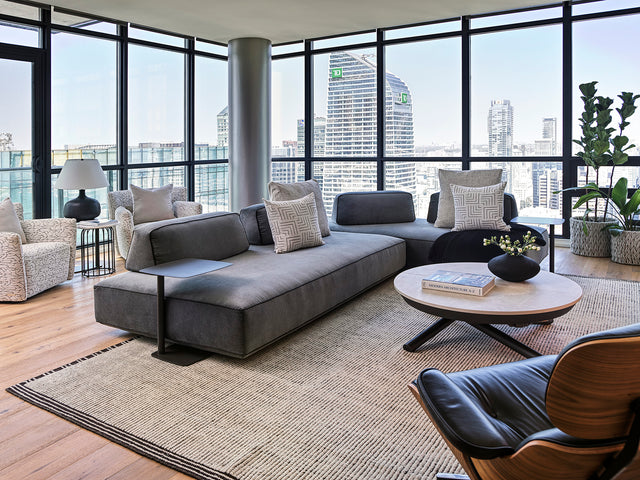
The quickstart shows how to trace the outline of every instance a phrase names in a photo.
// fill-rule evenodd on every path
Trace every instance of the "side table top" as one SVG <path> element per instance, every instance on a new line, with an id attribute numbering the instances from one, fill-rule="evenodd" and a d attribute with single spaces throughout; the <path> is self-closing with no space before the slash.
<path id="1" fill-rule="evenodd" d="M 114 220 L 97 220 L 81 221 L 76 224 L 77 228 L 84 229 L 97 229 L 110 227 L 114 227 L 119 224 L 118 220 L 112 219 Z"/>
<path id="2" fill-rule="evenodd" d="M 561 225 L 565 222 L 563 218 L 543 217 L 518 216 L 511 219 L 511 222 L 518 223 L 527 223 L 539 225 Z"/>
<path id="3" fill-rule="evenodd" d="M 558 311 L 576 304 L 582 296 L 582 290 L 579 285 L 566 277 L 545 271 L 524 282 L 508 282 L 496 277 L 496 286 L 484 296 L 476 296 L 421 288 L 421 279 L 437 270 L 446 270 L 486 275 L 492 275 L 485 263 L 464 262 L 466 263 L 445 263 L 425 265 L 407 270 L 395 277 L 394 286 L 397 292 L 404 297 L 418 303 L 440 309 L 456 312 L 502 316 L 516 316 Z"/>
<path id="4" fill-rule="evenodd" d="M 206 273 L 227 267 L 233 264 L 227 262 L 215 261 L 203 259 L 191 258 L 186 258 L 149 267 L 140 270 L 140 273 L 179 278 L 186 278 Z"/>

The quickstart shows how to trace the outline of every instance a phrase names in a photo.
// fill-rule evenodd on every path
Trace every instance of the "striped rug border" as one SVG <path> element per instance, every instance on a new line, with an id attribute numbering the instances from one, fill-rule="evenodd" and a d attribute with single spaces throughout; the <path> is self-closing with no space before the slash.
<path id="1" fill-rule="evenodd" d="M 140 337 L 134 337 L 83 357 L 7 388 L 7 392 L 35 406 L 43 409 L 113 442 L 180 472 L 201 480 L 241 480 L 228 473 L 217 470 L 161 447 L 156 444 L 101 421 L 92 416 L 70 407 L 36 391 L 29 388 L 28 384 L 36 380 L 115 349 L 135 340 Z"/>

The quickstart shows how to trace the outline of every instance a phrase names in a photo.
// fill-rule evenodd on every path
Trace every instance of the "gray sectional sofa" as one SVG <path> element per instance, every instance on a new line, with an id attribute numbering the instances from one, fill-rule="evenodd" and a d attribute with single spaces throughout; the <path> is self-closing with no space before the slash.
<path id="1" fill-rule="evenodd" d="M 269 239 L 260 237 L 260 231 L 264 229 L 264 209 L 253 207 L 242 212 L 242 221 L 237 213 L 207 214 L 158 222 L 140 226 L 135 232 L 126 266 L 131 271 L 100 281 L 94 288 L 95 317 L 98 322 L 150 337 L 156 337 L 156 277 L 137 272 L 149 266 L 189 257 L 223 260 L 232 263 L 231 267 L 187 279 L 165 278 L 167 338 L 178 343 L 238 358 L 247 357 L 319 317 L 399 271 L 405 264 L 405 241 L 389 236 L 335 232 L 324 238 L 325 245 L 284 254 L 274 253 L 272 244 L 262 244 Z"/>

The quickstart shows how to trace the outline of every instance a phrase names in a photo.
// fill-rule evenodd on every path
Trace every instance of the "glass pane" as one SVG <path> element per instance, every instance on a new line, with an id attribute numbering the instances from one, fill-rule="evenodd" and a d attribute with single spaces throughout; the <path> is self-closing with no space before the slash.
<path id="1" fill-rule="evenodd" d="M 129 56 L 129 162 L 134 163 L 180 161 L 184 160 L 184 54 L 130 44 Z"/>
<path id="2" fill-rule="evenodd" d="M 274 46 L 272 48 L 272 56 L 286 53 L 301 52 L 304 50 L 304 42 L 298 42 L 293 44 Z"/>
<path id="3" fill-rule="evenodd" d="M 195 201 L 202 203 L 204 213 L 229 210 L 229 193 L 228 164 L 214 164 L 212 165 L 196 165 L 195 170 Z"/>
<path id="4" fill-rule="evenodd" d="M 371 191 L 376 190 L 377 186 L 376 162 L 332 161 L 314 161 L 312 169 L 313 173 L 312 177 L 318 182 L 323 194 L 323 199 L 328 215 L 331 215 L 334 199 L 336 195 L 343 192 L 360 191 Z"/>
<path id="5" fill-rule="evenodd" d="M 196 56 L 195 65 L 195 126 L 196 160 L 208 160 L 226 158 L 224 154 L 228 151 L 228 97 L 227 93 L 228 87 L 227 62 L 225 61 Z"/>
<path id="6" fill-rule="evenodd" d="M 572 8 L 572 15 L 578 15 L 615 10 L 638 7 L 639 5 L 637 0 L 602 0 L 582 4 L 574 5 Z"/>
<path id="7" fill-rule="evenodd" d="M 320 40 L 313 41 L 312 46 L 313 49 L 318 49 L 341 46 L 345 45 L 369 42 L 376 42 L 376 35 L 373 31 L 369 33 L 343 36 L 328 39 Z"/>
<path id="8" fill-rule="evenodd" d="M 129 27 L 128 34 L 130 38 L 138 39 L 170 45 L 174 46 L 183 47 L 185 46 L 185 39 L 181 37 L 150 31 L 134 27 Z"/>
<path id="9" fill-rule="evenodd" d="M 375 156 L 377 152 L 376 60 L 374 50 L 362 50 L 358 51 L 338 52 L 315 56 L 315 99 L 314 103 L 316 123 L 321 126 L 326 120 L 326 134 L 323 154 L 318 148 L 318 156 Z"/>
<path id="10" fill-rule="evenodd" d="M 39 28 L 2 21 L 0 24 L 0 42 L 4 43 L 22 45 L 32 47 L 38 47 L 39 41 Z"/>
<path id="11" fill-rule="evenodd" d="M 32 189 L 33 177 L 31 168 L 32 160 L 32 93 L 31 89 L 32 81 L 32 63 L 0 59 L 0 89 L 3 93 L 0 97 L 0 112 L 12 112 L 8 115 L 0 114 L 0 200 L 10 196 L 12 202 L 23 204 L 25 218 L 33 218 L 33 200 Z"/>
<path id="12" fill-rule="evenodd" d="M 88 158 L 98 158 L 103 165 L 114 165 L 118 163 L 116 144 L 117 116 L 116 43 L 112 41 L 59 32 L 52 36 L 52 73 L 51 102 L 52 116 L 51 139 L 53 152 L 51 164 L 55 167 L 62 167 L 68 158 L 80 158 L 83 154 Z"/>
<path id="13" fill-rule="evenodd" d="M 562 18 L 562 10 L 559 6 L 554 8 L 548 8 L 528 11 L 476 18 L 471 18 L 471 28 L 479 28 L 510 24 L 555 18 Z"/>
<path id="14" fill-rule="evenodd" d="M 156 188 L 170 183 L 176 186 L 184 186 L 185 182 L 185 167 L 179 166 L 171 167 L 143 168 L 129 170 L 128 174 L 129 184 L 135 185 L 144 188 Z"/>
<path id="15" fill-rule="evenodd" d="M 460 38 L 448 39 L 389 46 L 386 47 L 386 91 L 385 154 L 389 156 L 415 156 L 417 150 L 421 152 L 428 150 L 447 150 L 448 156 L 461 148 L 461 48 Z"/>
<path id="16" fill-rule="evenodd" d="M 119 190 L 119 172 L 114 170 L 104 171 L 109 183 L 109 188 L 89 189 L 85 191 L 88 197 L 97 199 L 100 203 L 101 207 L 101 211 L 98 218 L 107 219 L 109 215 L 107 199 L 107 195 L 109 191 Z M 55 184 L 59 174 L 52 174 L 51 179 L 52 202 L 51 205 L 52 209 L 51 214 L 53 218 L 62 218 L 64 205 L 68 201 L 78 196 L 78 190 L 65 190 L 55 189 Z"/>
<path id="17" fill-rule="evenodd" d="M 33 20 L 40 20 L 40 9 L 35 7 L 30 6 L 12 2 L 4 0 L 0 0 L 0 13 L 11 16 L 25 18 Z"/>
<path id="18" fill-rule="evenodd" d="M 285 183 L 290 183 L 303 181 L 305 180 L 304 167 L 304 162 L 296 161 L 283 161 L 277 162 L 271 162 L 271 180 L 276 182 Z"/>
<path id="19" fill-rule="evenodd" d="M 434 24 L 410 27 L 385 31 L 384 35 L 385 39 L 392 39 L 418 36 L 457 31 L 461 29 L 460 20 L 438 23 Z"/>
<path id="20" fill-rule="evenodd" d="M 560 26 L 548 26 L 472 36 L 471 45 L 471 139 L 473 156 L 532 156 L 551 151 L 553 155 L 561 155 L 560 137 L 552 138 L 554 129 L 549 127 L 549 122 L 562 125 L 562 32 Z M 545 149 L 542 142 L 536 151 L 536 141 L 548 141 L 552 145 Z"/>
<path id="21" fill-rule="evenodd" d="M 618 180 L 622 177 L 627 178 L 628 184 L 628 188 L 636 188 L 640 187 L 640 166 L 616 166 L 614 171 L 611 167 L 600 167 L 596 178 L 596 173 L 592 168 L 588 168 L 584 166 L 578 166 L 578 186 L 582 186 L 588 183 L 597 183 L 602 187 L 607 187 L 615 185 Z"/>
<path id="22" fill-rule="evenodd" d="M 117 25 L 113 23 L 96 20 L 89 18 L 59 12 L 54 9 L 52 13 L 52 23 L 81 29 L 111 34 L 117 34 Z"/>
<path id="23" fill-rule="evenodd" d="M 385 190 L 402 190 L 407 191 L 413 194 L 416 212 L 416 216 L 420 218 L 427 218 L 430 198 L 431 194 L 435 193 L 439 191 L 438 169 L 457 170 L 461 170 L 462 166 L 461 162 L 385 162 Z M 411 184 L 411 176 L 415 180 Z"/>
<path id="24" fill-rule="evenodd" d="M 597 94 L 614 99 L 613 108 L 619 108 L 621 104 L 618 95 L 623 91 L 640 94 L 640 53 L 636 47 L 640 42 L 640 15 L 625 16 L 573 23 L 573 82 L 574 86 L 573 103 L 573 139 L 579 139 L 581 135 L 578 120 L 583 110 L 583 103 L 580 98 L 579 84 L 597 81 Z M 626 153 L 633 155 L 640 155 L 640 111 L 636 111 L 629 120 L 630 124 L 623 132 L 629 139 L 629 144 L 636 144 L 635 148 Z M 611 127 L 617 129 L 620 121 L 618 113 L 613 110 Z M 574 143 L 573 148 L 574 155 L 581 148 Z M 636 100 L 636 106 L 640 106 L 640 102 Z"/>
<path id="25" fill-rule="evenodd" d="M 195 49 L 201 51 L 222 55 L 228 55 L 228 46 L 214 44 L 204 41 L 196 40 L 195 45 Z"/>
<path id="26" fill-rule="evenodd" d="M 304 68 L 304 59 L 302 57 L 272 61 L 272 129 L 272 157 L 291 157 L 304 156 Z"/>

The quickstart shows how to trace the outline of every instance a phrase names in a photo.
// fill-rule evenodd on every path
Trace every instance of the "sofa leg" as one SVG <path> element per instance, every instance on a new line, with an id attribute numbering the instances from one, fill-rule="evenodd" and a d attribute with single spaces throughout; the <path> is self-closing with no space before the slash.
<path id="1" fill-rule="evenodd" d="M 456 474 L 438 473 L 436 477 L 437 480 L 470 480 L 468 476 L 466 475 Z"/>

